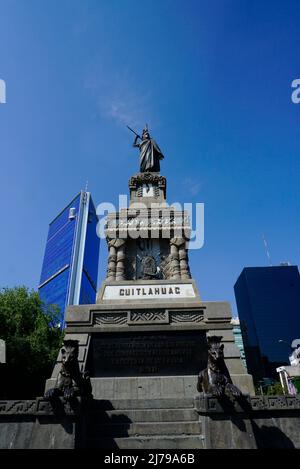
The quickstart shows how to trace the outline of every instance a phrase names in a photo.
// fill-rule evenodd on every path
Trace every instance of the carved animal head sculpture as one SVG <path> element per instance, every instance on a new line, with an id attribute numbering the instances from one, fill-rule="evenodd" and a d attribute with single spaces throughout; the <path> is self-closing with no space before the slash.
<path id="1" fill-rule="evenodd" d="M 242 395 L 241 391 L 233 384 L 224 359 L 224 345 L 221 344 L 222 336 L 211 336 L 207 338 L 208 362 L 207 368 L 199 372 L 197 386 L 197 390 L 204 393 L 204 395 L 211 395 L 216 397 L 220 397 L 225 395 L 238 397 Z"/>
<path id="2" fill-rule="evenodd" d="M 221 344 L 222 336 L 209 336 L 211 337 L 207 337 L 208 349 L 208 361 L 211 362 L 218 364 L 223 362 L 224 360 L 224 344 Z"/>
<path id="3" fill-rule="evenodd" d="M 65 340 L 62 347 L 61 351 L 62 363 L 65 368 L 72 368 L 73 365 L 77 363 L 78 359 L 79 344 L 77 340 Z"/>
<path id="4" fill-rule="evenodd" d="M 53 400 L 62 395 L 65 399 L 70 400 L 77 396 L 83 396 L 92 398 L 92 386 L 87 372 L 81 373 L 80 372 L 78 360 L 79 346 L 79 342 L 76 340 L 64 340 L 61 350 L 61 355 L 62 365 L 57 377 L 55 387 L 46 391 L 45 396 L 45 400 Z"/>

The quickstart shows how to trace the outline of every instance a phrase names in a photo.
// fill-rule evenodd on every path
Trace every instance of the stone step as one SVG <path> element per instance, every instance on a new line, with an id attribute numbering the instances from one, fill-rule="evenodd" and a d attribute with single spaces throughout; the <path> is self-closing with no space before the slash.
<path id="1" fill-rule="evenodd" d="M 93 411 L 97 412 L 99 410 L 115 410 L 138 409 L 165 409 L 194 408 L 195 403 L 194 398 L 168 398 L 164 399 L 122 399 L 100 400 L 95 400 L 93 403 Z"/>
<path id="2" fill-rule="evenodd" d="M 137 409 L 129 410 L 104 410 L 96 414 L 94 418 L 95 423 L 101 422 L 102 423 L 119 423 L 131 421 L 132 422 L 141 422 L 145 423 L 150 422 L 164 422 L 187 421 L 198 421 L 199 417 L 198 413 L 193 409 Z"/>
<path id="3" fill-rule="evenodd" d="M 137 437 L 142 436 L 159 435 L 163 436 L 170 435 L 199 435 L 201 432 L 201 426 L 200 422 L 182 422 L 178 421 L 176 422 L 173 421 L 169 422 L 141 423 L 133 423 L 129 422 L 127 423 L 95 424 L 90 426 L 88 433 L 93 439 L 98 434 L 100 439 L 104 436 L 119 437 L 133 436 Z"/>
<path id="4" fill-rule="evenodd" d="M 116 438 L 103 437 L 89 440 L 89 448 L 106 449 L 154 449 L 152 450 L 161 449 L 204 449 L 204 438 L 202 435 L 196 436 L 183 436 L 173 435 L 163 436 L 142 436 L 138 437 Z"/>

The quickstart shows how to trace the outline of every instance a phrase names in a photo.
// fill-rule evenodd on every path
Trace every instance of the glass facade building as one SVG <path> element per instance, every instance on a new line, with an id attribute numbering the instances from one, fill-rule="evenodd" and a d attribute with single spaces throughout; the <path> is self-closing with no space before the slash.
<path id="1" fill-rule="evenodd" d="M 237 346 L 240 352 L 241 359 L 246 369 L 247 369 L 246 359 L 245 357 L 244 344 L 242 335 L 241 331 L 240 322 L 238 318 L 233 318 L 231 322 L 233 326 L 233 331 L 235 343 Z"/>
<path id="2" fill-rule="evenodd" d="M 64 312 L 67 305 L 90 304 L 95 302 L 97 285 L 98 263 L 100 240 L 97 235 L 96 228 L 98 220 L 90 192 L 81 191 L 59 214 L 50 224 L 47 239 L 39 287 L 40 296 L 46 305 L 55 304 L 61 309 L 60 324 L 64 326 Z"/>
<path id="3" fill-rule="evenodd" d="M 243 341 L 248 372 L 253 375 L 256 381 L 264 377 L 277 378 L 276 367 L 288 365 L 288 356 L 290 351 L 287 345 L 292 343 L 294 339 L 300 338 L 300 278 L 298 266 L 281 265 L 272 267 L 252 267 L 243 269 L 234 287 Z M 287 344 L 279 343 L 279 340 L 284 340 Z"/>

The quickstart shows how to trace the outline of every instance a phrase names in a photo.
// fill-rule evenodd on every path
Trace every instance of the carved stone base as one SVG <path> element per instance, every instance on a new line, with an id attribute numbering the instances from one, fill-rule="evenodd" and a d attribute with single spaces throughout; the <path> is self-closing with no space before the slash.
<path id="1" fill-rule="evenodd" d="M 225 361 L 234 383 L 245 393 L 254 394 L 252 378 L 247 373 L 241 361 L 239 351 L 235 344 L 232 329 L 230 307 L 228 303 L 216 302 L 201 302 L 194 280 L 156 281 L 141 281 L 104 282 L 98 295 L 97 304 L 93 305 L 71 306 L 66 310 L 66 339 L 70 338 L 79 340 L 79 360 L 81 371 L 88 371 L 92 379 L 93 392 L 94 398 L 130 398 L 193 397 L 196 392 L 197 374 L 206 367 L 205 344 L 205 335 L 218 335 L 223 337 Z M 60 356 L 51 378 L 47 383 L 47 388 L 51 387 L 59 369 Z"/>
<path id="2" fill-rule="evenodd" d="M 128 398 L 124 395 L 121 399 L 98 399 L 86 401 L 79 400 L 72 406 L 61 399 L 54 406 L 42 399 L 33 400 L 0 401 L 0 449 L 73 449 L 77 448 L 115 450 L 120 449 L 183 450 L 212 449 L 300 448 L 299 426 L 300 422 L 300 396 L 291 397 L 283 396 L 245 397 L 240 401 L 228 402 L 198 395 L 194 397 L 168 398 Z"/>

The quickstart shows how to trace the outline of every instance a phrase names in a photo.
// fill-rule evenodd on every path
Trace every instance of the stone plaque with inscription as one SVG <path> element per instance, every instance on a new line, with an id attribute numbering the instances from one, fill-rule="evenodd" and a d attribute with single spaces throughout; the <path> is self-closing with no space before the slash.
<path id="1" fill-rule="evenodd" d="M 107 285 L 104 290 L 103 296 L 103 300 L 153 300 L 172 299 L 195 298 L 196 294 L 192 283 L 182 284 L 161 284 L 157 283 L 155 284 L 121 285 Z"/>
<path id="2" fill-rule="evenodd" d="M 191 375 L 198 374 L 200 370 L 204 368 L 206 359 L 205 350 L 205 334 L 201 331 L 186 331 L 182 332 L 164 332 L 122 333 L 116 334 L 112 333 L 96 334 L 93 338 L 93 354 L 94 358 L 93 369 L 93 377 L 109 377 L 113 376 L 117 377 L 157 375 Z"/>

